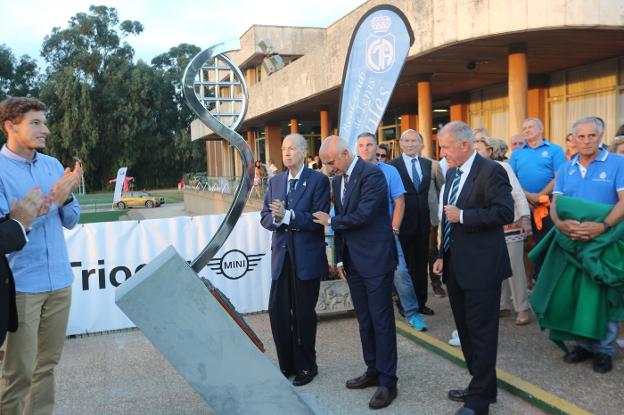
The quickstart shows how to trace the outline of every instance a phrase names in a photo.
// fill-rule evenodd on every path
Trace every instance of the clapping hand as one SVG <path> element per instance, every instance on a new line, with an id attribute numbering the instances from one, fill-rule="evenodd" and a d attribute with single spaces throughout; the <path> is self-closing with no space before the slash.
<path id="1" fill-rule="evenodd" d="M 281 222 L 284 218 L 285 214 L 285 206 L 284 201 L 280 200 L 273 200 L 269 205 L 270 210 L 274 220 L 277 223 Z"/>
<path id="2" fill-rule="evenodd" d="M 74 169 L 66 168 L 64 174 L 53 187 L 49 195 L 57 206 L 62 206 L 69 197 L 70 193 L 74 190 L 77 189 L 80 184 L 82 173 L 82 168 L 80 162 L 76 161 Z"/>
<path id="3" fill-rule="evenodd" d="M 48 196 L 44 195 L 38 187 L 36 187 L 30 192 L 19 202 L 13 201 L 10 216 L 13 219 L 21 223 L 24 228 L 28 229 L 36 217 L 45 214 L 49 211 L 51 200 Z"/>

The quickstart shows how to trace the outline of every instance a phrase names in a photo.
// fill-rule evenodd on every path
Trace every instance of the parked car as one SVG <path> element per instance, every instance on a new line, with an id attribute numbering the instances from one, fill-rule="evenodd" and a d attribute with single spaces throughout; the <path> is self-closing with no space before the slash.
<path id="1" fill-rule="evenodd" d="M 136 192 L 130 192 L 123 194 L 120 200 L 115 205 L 120 209 L 124 209 L 128 207 L 144 207 L 151 208 L 158 207 L 166 202 L 165 201 L 164 197 L 153 196 L 146 192 L 138 191 Z"/>

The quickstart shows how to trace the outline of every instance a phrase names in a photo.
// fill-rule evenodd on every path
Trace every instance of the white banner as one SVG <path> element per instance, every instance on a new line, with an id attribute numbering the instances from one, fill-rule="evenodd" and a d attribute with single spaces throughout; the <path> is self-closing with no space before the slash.
<path id="1" fill-rule="evenodd" d="M 80 334 L 128 328 L 135 326 L 114 303 L 114 288 L 133 275 L 168 246 L 173 245 L 181 256 L 190 262 L 205 247 L 223 219 L 225 215 L 210 215 L 162 219 L 85 224 L 65 231 L 69 255 L 74 274 L 73 295 L 67 334 Z M 259 212 L 244 213 L 226 243 L 200 275 L 207 278 L 227 296 L 240 313 L 267 310 L 271 281 L 270 272 L 270 233 L 259 225 L 260 216 Z M 174 285 L 176 276 L 172 274 L 171 278 Z"/>
<path id="2" fill-rule="evenodd" d="M 114 203 L 118 202 L 121 198 L 122 190 L 124 186 L 126 174 L 127 172 L 127 167 L 123 167 L 118 170 L 117 174 L 114 194 L 113 203 Z"/>

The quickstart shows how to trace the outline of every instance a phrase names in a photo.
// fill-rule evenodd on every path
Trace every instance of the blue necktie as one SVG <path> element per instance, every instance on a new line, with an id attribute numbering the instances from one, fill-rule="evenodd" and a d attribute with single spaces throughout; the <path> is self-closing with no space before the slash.
<path id="1" fill-rule="evenodd" d="M 289 185 L 287 197 L 285 206 L 286 210 L 292 203 L 292 199 L 296 184 L 298 180 L 296 179 L 290 179 L 289 181 Z"/>
<path id="2" fill-rule="evenodd" d="M 462 171 L 458 167 L 450 188 L 447 203 L 449 205 L 455 205 L 459 194 L 459 185 L 461 178 Z M 443 245 L 444 252 L 447 252 L 450 245 L 451 233 L 453 224 L 447 220 L 445 222 Z"/>
<path id="3" fill-rule="evenodd" d="M 415 188 L 418 192 L 421 182 L 421 180 L 416 168 L 416 164 L 419 160 L 416 158 L 412 158 L 411 163 L 412 161 L 412 180 Z"/>
<path id="4" fill-rule="evenodd" d="M 346 194 L 349 177 L 349 175 L 345 173 L 343 176 L 343 189 L 341 197 L 341 202 L 344 201 L 345 194 Z"/>

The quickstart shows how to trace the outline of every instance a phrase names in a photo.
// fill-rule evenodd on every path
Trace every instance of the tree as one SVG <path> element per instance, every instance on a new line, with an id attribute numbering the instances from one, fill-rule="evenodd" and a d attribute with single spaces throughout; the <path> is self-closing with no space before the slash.
<path id="1" fill-rule="evenodd" d="M 36 96 L 38 93 L 40 80 L 38 76 L 38 67 L 37 62 L 28 55 L 21 56 L 19 60 L 16 59 L 11 49 L 3 44 L 0 47 L 0 100 L 10 96 Z"/>

